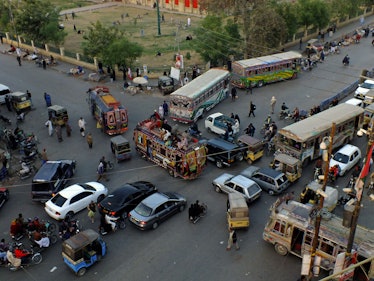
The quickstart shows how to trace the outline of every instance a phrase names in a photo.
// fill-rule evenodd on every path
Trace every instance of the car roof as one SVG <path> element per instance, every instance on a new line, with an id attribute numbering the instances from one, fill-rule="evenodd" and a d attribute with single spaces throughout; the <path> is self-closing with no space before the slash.
<path id="1" fill-rule="evenodd" d="M 264 168 L 260 168 L 258 172 L 261 173 L 268 175 L 274 178 L 276 178 L 283 174 L 285 174 L 281 172 L 276 170 L 275 170 L 271 168 L 266 167 Z"/>
<path id="2" fill-rule="evenodd" d="M 346 144 L 346 145 L 339 149 L 337 152 L 348 155 L 352 154 L 353 152 L 358 150 L 359 151 L 360 151 L 359 148 L 350 144 Z"/>
<path id="3" fill-rule="evenodd" d="M 44 164 L 43 164 L 34 177 L 33 181 L 34 180 L 44 180 L 48 181 L 52 179 L 60 165 L 61 162 L 57 161 L 48 161 Z"/>
<path id="4" fill-rule="evenodd" d="M 142 201 L 142 203 L 153 209 L 158 206 L 168 201 L 169 199 L 169 198 L 166 194 L 158 192 L 149 196 Z"/>
<path id="5" fill-rule="evenodd" d="M 254 181 L 242 175 L 237 175 L 231 179 L 231 182 L 242 187 L 249 187 L 253 185 L 253 184 L 258 185 Z"/>
<path id="6" fill-rule="evenodd" d="M 115 194 L 115 195 L 123 197 L 126 197 L 130 195 L 135 193 L 136 192 L 140 190 L 137 188 L 127 183 L 119 187 L 112 192 L 111 191 L 111 195 Z"/>
<path id="7" fill-rule="evenodd" d="M 77 183 L 77 184 L 72 185 L 63 189 L 59 192 L 58 193 L 62 196 L 66 198 L 72 197 L 80 193 L 85 190 L 84 188 Z"/>
<path id="8" fill-rule="evenodd" d="M 225 150 L 230 150 L 240 147 L 237 145 L 232 143 L 219 138 L 216 138 L 208 140 L 207 144 L 209 145 L 210 144 L 221 148 Z"/>

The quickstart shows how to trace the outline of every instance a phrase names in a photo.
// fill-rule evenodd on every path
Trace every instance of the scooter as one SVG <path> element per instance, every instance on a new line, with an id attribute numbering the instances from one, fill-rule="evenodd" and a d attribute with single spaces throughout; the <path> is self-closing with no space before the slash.
<path id="1" fill-rule="evenodd" d="M 72 220 L 66 220 L 62 221 L 59 227 L 59 236 L 63 241 L 75 235 L 80 232 L 80 227 L 79 220 L 75 219 L 70 219 Z"/>
<path id="2" fill-rule="evenodd" d="M 121 217 L 113 217 L 106 215 L 105 216 L 105 222 L 103 221 L 101 221 L 99 228 L 100 234 L 104 236 L 111 232 L 115 232 L 118 229 L 124 229 L 126 228 L 125 219 Z M 113 229 L 112 223 L 115 223 L 115 227 Z"/>

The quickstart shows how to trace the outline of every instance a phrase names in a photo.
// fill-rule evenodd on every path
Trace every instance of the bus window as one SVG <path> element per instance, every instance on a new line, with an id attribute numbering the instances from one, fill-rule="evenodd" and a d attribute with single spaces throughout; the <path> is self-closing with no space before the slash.
<path id="1" fill-rule="evenodd" d="M 278 232 L 279 234 L 284 235 L 286 234 L 286 225 L 285 223 L 280 221 L 276 221 L 276 222 L 274 226 L 274 231 Z"/>
<path id="2" fill-rule="evenodd" d="M 322 241 L 320 245 L 320 250 L 330 255 L 334 255 L 333 254 L 334 247 L 331 245 L 327 243 L 325 242 L 327 241 Z"/>

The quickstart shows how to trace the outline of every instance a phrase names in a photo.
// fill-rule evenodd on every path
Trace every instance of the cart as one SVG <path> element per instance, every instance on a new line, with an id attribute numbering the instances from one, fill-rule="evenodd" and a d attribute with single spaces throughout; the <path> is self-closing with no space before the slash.
<path id="1" fill-rule="evenodd" d="M 117 163 L 124 160 L 132 158 L 131 157 L 131 152 L 130 143 L 127 139 L 120 135 L 118 135 L 116 136 L 111 138 L 111 149 L 113 154 L 114 154 L 117 161 Z"/>
<path id="2" fill-rule="evenodd" d="M 68 120 L 68 114 L 67 109 L 61 106 L 58 105 L 48 106 L 48 115 L 54 126 L 61 125 L 59 126 L 64 126 Z"/>

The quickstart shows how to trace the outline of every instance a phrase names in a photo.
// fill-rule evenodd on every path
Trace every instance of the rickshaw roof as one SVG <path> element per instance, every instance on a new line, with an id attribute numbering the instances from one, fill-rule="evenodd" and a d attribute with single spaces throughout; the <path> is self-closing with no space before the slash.
<path id="1" fill-rule="evenodd" d="M 117 145 L 125 143 L 129 143 L 129 141 L 124 137 L 120 135 L 118 135 L 116 136 L 111 138 L 111 143 L 117 144 Z"/>
<path id="2" fill-rule="evenodd" d="M 100 235 L 95 231 L 91 229 L 87 229 L 87 230 L 82 231 L 68 239 L 63 242 L 64 246 L 72 249 L 73 250 L 78 250 L 90 244 L 94 241 L 98 239 Z"/>
<path id="3" fill-rule="evenodd" d="M 262 141 L 256 138 L 252 137 L 248 135 L 242 135 L 238 138 L 238 142 L 239 141 L 248 145 L 249 146 L 253 146 L 262 145 Z"/>
<path id="4" fill-rule="evenodd" d="M 22 92 L 12 92 L 10 95 L 14 97 L 18 97 L 27 96 L 27 94 Z"/>
<path id="5" fill-rule="evenodd" d="M 66 112 L 66 108 L 62 106 L 58 105 L 53 105 L 49 107 L 48 108 L 49 111 L 54 111 L 58 112 L 56 111 L 61 111 L 65 110 Z"/>
<path id="6" fill-rule="evenodd" d="M 300 160 L 289 155 L 280 153 L 282 154 L 278 154 L 275 156 L 275 160 L 280 162 L 283 163 L 290 165 L 294 165 L 301 164 Z"/>

